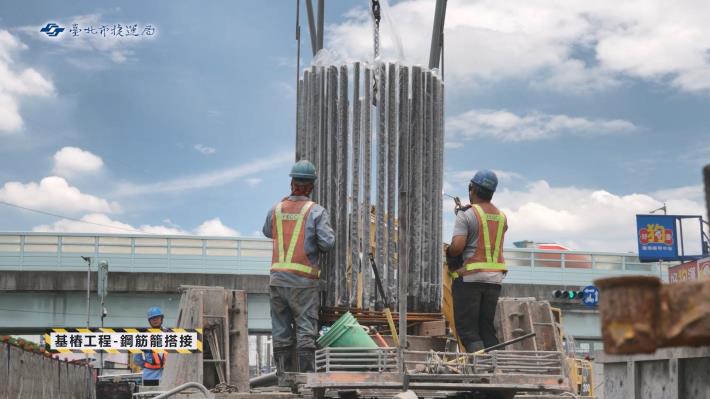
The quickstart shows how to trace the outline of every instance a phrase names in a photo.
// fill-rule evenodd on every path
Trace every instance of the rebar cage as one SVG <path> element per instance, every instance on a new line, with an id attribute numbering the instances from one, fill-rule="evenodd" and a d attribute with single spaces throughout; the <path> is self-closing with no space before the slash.
<path id="1" fill-rule="evenodd" d="M 377 266 L 388 300 L 397 306 L 399 289 L 406 288 L 408 310 L 418 312 L 436 312 L 440 311 L 442 256 L 442 202 L 444 130 L 444 85 L 437 73 L 418 66 L 409 67 L 390 63 L 355 63 L 350 65 L 314 66 L 305 71 L 298 87 L 296 160 L 308 159 L 316 165 L 319 175 L 312 198 L 327 209 L 336 233 L 336 247 L 321 258 L 320 264 L 326 287 L 321 305 L 327 307 L 343 306 L 364 309 L 382 308 L 384 300 L 376 294 L 375 284 L 368 262 L 370 253 L 374 251 Z"/>

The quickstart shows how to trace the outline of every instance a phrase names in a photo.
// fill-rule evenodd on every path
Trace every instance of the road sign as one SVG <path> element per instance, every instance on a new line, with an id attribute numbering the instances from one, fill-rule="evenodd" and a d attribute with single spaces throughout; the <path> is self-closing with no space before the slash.
<path id="1" fill-rule="evenodd" d="M 593 286 L 586 286 L 582 291 L 583 294 L 582 303 L 590 307 L 595 307 L 598 305 L 599 297 L 599 291 L 597 287 Z"/>
<path id="2" fill-rule="evenodd" d="M 637 235 L 639 256 L 641 261 L 678 260 L 678 252 L 676 226 L 677 217 L 664 215 L 637 215 Z"/>

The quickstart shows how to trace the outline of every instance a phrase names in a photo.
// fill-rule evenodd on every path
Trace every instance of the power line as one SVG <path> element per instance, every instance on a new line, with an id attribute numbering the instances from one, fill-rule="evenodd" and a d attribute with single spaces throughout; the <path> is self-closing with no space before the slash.
<path id="1" fill-rule="evenodd" d="M 22 309 L 0 308 L 0 311 L 2 311 L 28 313 L 51 314 L 54 315 L 77 316 L 86 316 L 86 313 L 57 312 L 50 311 L 28 310 Z M 110 317 L 121 318 L 132 318 L 136 316 L 132 314 L 118 314 L 116 315 L 110 315 Z"/>
<path id="2" fill-rule="evenodd" d="M 14 204 L 0 200 L 0 204 L 24 210 L 41 214 L 58 218 L 66 219 L 82 223 L 94 225 L 113 229 L 117 229 L 131 232 L 135 233 L 148 234 L 152 234 L 133 229 L 132 229 L 93 222 L 87 221 L 81 219 L 75 218 L 68 216 L 56 214 L 36 209 L 26 207 Z"/>

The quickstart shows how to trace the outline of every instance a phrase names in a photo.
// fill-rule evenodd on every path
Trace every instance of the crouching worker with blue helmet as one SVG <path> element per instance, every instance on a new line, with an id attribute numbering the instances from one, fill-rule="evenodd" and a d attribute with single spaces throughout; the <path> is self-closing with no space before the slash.
<path id="1" fill-rule="evenodd" d="M 263 228 L 264 236 L 273 239 L 272 265 L 270 271 L 270 300 L 274 357 L 277 365 L 277 374 L 282 377 L 284 372 L 298 371 L 303 372 L 314 371 L 316 340 L 318 335 L 319 287 L 320 270 L 318 266 L 318 255 L 329 250 L 333 247 L 335 239 L 326 209 L 310 200 L 316 178 L 316 170 L 313 164 L 306 160 L 301 160 L 294 165 L 291 171 L 291 194 L 274 205 L 268 213 Z M 294 346 L 298 357 L 297 362 L 293 361 Z M 297 370 L 292 366 L 297 363 Z"/>
<path id="2" fill-rule="evenodd" d="M 161 353 L 157 353 L 151 350 L 143 350 L 143 353 L 134 355 L 134 361 L 136 365 L 142 368 L 143 382 L 143 386 L 158 386 L 164 369 L 167 356 L 167 352 Z M 148 310 L 147 317 L 151 328 L 160 329 L 163 323 L 164 315 L 162 311 L 159 307 L 153 307 Z"/>

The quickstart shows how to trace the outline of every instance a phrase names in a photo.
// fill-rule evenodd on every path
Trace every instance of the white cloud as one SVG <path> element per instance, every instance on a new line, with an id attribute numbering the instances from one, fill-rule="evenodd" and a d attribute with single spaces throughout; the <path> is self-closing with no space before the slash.
<path id="1" fill-rule="evenodd" d="M 196 144 L 192 147 L 199 152 L 204 155 L 211 155 L 215 153 L 216 153 L 216 149 L 212 147 L 207 146 L 200 144 Z"/>
<path id="2" fill-rule="evenodd" d="M 34 69 L 19 67 L 16 62 L 16 54 L 28 47 L 6 30 L 0 30 L 0 135 L 15 133 L 22 128 L 23 122 L 18 103 L 21 96 L 31 96 L 44 97 L 54 94 L 54 84 Z"/>
<path id="3" fill-rule="evenodd" d="M 33 231 L 40 232 L 63 232 L 86 233 L 137 233 L 167 235 L 188 235 L 211 236 L 240 236 L 239 232 L 223 224 L 219 218 L 207 220 L 191 231 L 184 230 L 168 221 L 167 225 L 142 225 L 138 227 L 112 219 L 107 215 L 99 213 L 91 213 L 84 216 L 78 220 L 61 219 L 51 224 L 40 225 L 33 228 Z"/>
<path id="4" fill-rule="evenodd" d="M 602 89 L 618 84 L 621 77 L 632 77 L 665 83 L 686 91 L 706 91 L 710 89 L 710 57 L 706 56 L 710 48 L 710 3 L 692 0 L 679 0 L 670 4 L 657 0 L 632 0 L 621 2 L 613 0 L 579 1 L 539 0 L 531 2 L 512 0 L 449 0 L 445 24 L 447 77 L 457 81 L 457 87 L 466 87 L 465 83 L 494 82 L 510 78 L 532 81 L 534 85 L 569 92 Z M 427 65 L 435 2 L 426 0 L 404 0 L 393 5 L 388 15 L 396 24 L 403 42 L 405 63 Z M 364 6 L 359 6 L 345 15 L 345 21 L 327 26 L 327 48 L 339 50 L 345 58 L 372 59 L 372 21 Z M 400 59 L 396 44 L 388 24 L 384 24 L 381 40 L 383 57 Z"/>
<path id="5" fill-rule="evenodd" d="M 251 176 L 255 174 L 283 166 L 293 162 L 293 153 L 281 153 L 269 157 L 248 161 L 243 164 L 216 171 L 195 175 L 187 176 L 165 181 L 158 182 L 150 184 L 139 184 L 125 183 L 120 185 L 115 195 L 124 196 L 133 196 L 149 194 L 181 192 L 224 185 L 239 179 Z"/>
<path id="6" fill-rule="evenodd" d="M 36 232 L 63 232 L 86 233 L 121 233 L 140 232 L 127 224 L 113 220 L 106 215 L 98 213 L 93 213 L 83 216 L 80 221 L 65 219 L 59 220 L 50 225 L 40 225 L 31 229 Z"/>
<path id="7" fill-rule="evenodd" d="M 637 248 L 635 232 L 636 223 L 635 216 L 659 208 L 665 200 L 671 214 L 701 215 L 705 213 L 702 186 L 695 186 L 676 188 L 653 193 L 616 194 L 600 189 L 569 187 L 554 187 L 544 180 L 529 182 L 525 188 L 518 190 L 503 189 L 495 194 L 494 203 L 506 213 L 510 228 L 506 237 L 506 246 L 512 246 L 513 241 L 530 240 L 538 242 L 558 242 L 578 250 L 636 252 Z M 444 218 L 452 218 L 450 208 L 445 207 Z M 449 235 L 452 227 L 448 227 Z"/>
<path id="8" fill-rule="evenodd" d="M 194 234 L 202 236 L 238 236 L 241 234 L 239 232 L 229 227 L 225 226 L 219 218 L 214 218 L 204 222 L 196 228 L 195 227 Z"/>
<path id="9" fill-rule="evenodd" d="M 251 187 L 254 187 L 260 184 L 263 180 L 262 178 L 258 177 L 251 177 L 253 178 L 248 178 L 245 180 L 247 184 Z"/>
<path id="10" fill-rule="evenodd" d="M 88 151 L 75 147 L 66 146 L 56 152 L 53 157 L 54 161 L 53 173 L 61 176 L 70 177 L 82 174 L 96 173 L 102 169 L 104 164 L 102 159 L 98 156 Z"/>
<path id="11" fill-rule="evenodd" d="M 105 199 L 83 193 L 77 188 L 69 185 L 63 177 L 51 176 L 42 179 L 39 183 L 33 182 L 26 183 L 16 182 L 7 182 L 0 190 L 0 200 L 20 206 L 35 209 L 65 213 L 94 212 L 108 213 L 121 211 L 118 202 L 110 202 Z"/>
<path id="12" fill-rule="evenodd" d="M 564 135 L 590 136 L 617 133 L 624 133 L 633 131 L 637 129 L 635 125 L 629 121 L 618 119 L 592 119 L 562 115 L 554 115 L 535 112 L 524 115 L 518 115 L 506 110 L 471 110 L 464 113 L 448 118 L 446 124 L 449 139 L 457 140 L 487 137 L 505 141 L 526 141 L 548 139 Z"/>

